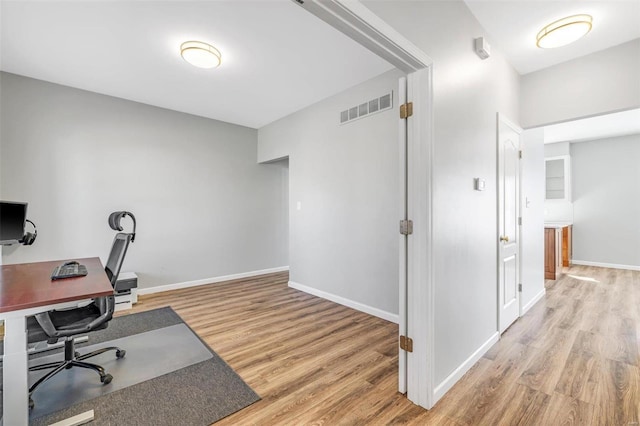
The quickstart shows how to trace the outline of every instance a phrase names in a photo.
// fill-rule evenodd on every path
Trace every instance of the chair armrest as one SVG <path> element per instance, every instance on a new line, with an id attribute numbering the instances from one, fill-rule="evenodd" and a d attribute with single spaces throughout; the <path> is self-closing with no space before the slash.
<path id="1" fill-rule="evenodd" d="M 42 312 L 44 313 L 39 313 L 34 316 L 40 326 L 48 337 L 52 338 L 53 337 L 61 337 L 56 334 L 57 330 L 52 321 L 49 315 L 49 312 Z"/>
<path id="2" fill-rule="evenodd" d="M 96 299 L 95 302 L 100 308 L 101 315 L 86 326 L 90 331 L 98 327 L 111 320 L 113 316 L 115 309 L 115 295 L 111 295 L 98 299 Z"/>

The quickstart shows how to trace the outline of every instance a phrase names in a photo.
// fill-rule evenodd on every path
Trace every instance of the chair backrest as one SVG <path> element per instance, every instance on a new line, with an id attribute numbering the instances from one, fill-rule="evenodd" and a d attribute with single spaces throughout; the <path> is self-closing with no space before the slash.
<path id="1" fill-rule="evenodd" d="M 77 326 L 72 328 L 69 324 L 58 329 L 54 324 L 50 316 L 51 311 L 35 314 L 36 320 L 46 336 L 54 341 L 58 338 L 71 336 L 84 333 L 104 327 L 104 324 L 111 320 L 115 309 L 115 297 L 113 294 L 108 296 L 100 297 L 93 299 L 93 303 L 99 311 L 100 316 L 89 322 L 79 322 Z M 129 233 L 118 233 L 115 237 L 113 243 L 105 268 L 105 271 L 114 289 L 129 244 L 132 240 L 133 235 Z M 70 317 L 77 321 L 78 315 Z"/>
<path id="2" fill-rule="evenodd" d="M 128 246 L 132 239 L 132 234 L 126 233 L 119 233 L 115 236 L 105 269 L 108 277 L 113 288 L 115 286 Z"/>

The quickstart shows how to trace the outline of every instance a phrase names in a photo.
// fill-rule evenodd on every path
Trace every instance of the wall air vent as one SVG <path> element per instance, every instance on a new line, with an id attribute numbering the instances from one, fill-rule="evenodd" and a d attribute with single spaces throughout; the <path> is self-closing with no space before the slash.
<path id="1" fill-rule="evenodd" d="M 344 110 L 340 112 L 340 124 L 344 124 L 385 110 L 391 109 L 393 105 L 393 91 L 387 94 Z"/>

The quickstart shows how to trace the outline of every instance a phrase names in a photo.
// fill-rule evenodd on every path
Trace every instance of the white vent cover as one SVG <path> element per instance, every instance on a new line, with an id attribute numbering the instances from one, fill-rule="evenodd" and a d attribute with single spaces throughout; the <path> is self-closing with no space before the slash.
<path id="1" fill-rule="evenodd" d="M 389 93 L 356 106 L 352 107 L 340 112 L 340 124 L 344 124 L 372 114 L 391 109 L 393 105 L 393 92 Z"/>

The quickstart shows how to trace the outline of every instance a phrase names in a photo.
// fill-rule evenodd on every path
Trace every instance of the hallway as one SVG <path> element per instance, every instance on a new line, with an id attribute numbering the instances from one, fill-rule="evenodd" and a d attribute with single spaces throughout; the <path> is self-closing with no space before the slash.
<path id="1" fill-rule="evenodd" d="M 640 303 L 640 272 L 573 265 L 558 281 L 546 281 L 547 296 L 504 333 L 501 339 L 433 409 L 464 424 L 524 424 L 635 425 L 640 420 L 640 359 L 639 355 Z"/>

